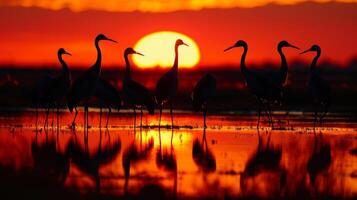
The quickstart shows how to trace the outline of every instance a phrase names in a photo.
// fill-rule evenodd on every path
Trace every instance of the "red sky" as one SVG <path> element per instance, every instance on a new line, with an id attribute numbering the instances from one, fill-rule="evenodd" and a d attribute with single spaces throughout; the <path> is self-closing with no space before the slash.
<path id="1" fill-rule="evenodd" d="M 89 66 L 94 62 L 96 54 L 93 43 L 94 38 L 99 32 L 119 41 L 119 44 L 102 43 L 103 57 L 104 55 L 103 65 L 123 65 L 122 53 L 125 48 L 134 45 L 140 38 L 152 32 L 168 30 L 183 33 L 194 39 L 199 45 L 201 53 L 201 60 L 199 65 L 207 65 L 238 64 L 241 51 L 236 51 L 224 54 L 222 50 L 239 39 L 245 39 L 249 43 L 248 62 L 256 62 L 275 61 L 279 59 L 276 49 L 276 44 L 283 38 L 305 50 L 315 43 L 322 47 L 322 58 L 338 62 L 348 62 L 352 57 L 357 55 L 357 3 L 302 3 L 290 5 L 289 1 L 280 1 L 281 4 L 289 3 L 289 5 L 264 4 L 258 1 L 257 5 L 235 5 L 243 8 L 232 8 L 228 6 L 203 5 L 199 4 L 195 7 L 185 7 L 181 5 L 169 12 L 163 8 L 149 12 L 133 11 L 129 5 L 123 7 L 128 10 L 106 9 L 112 7 L 108 6 L 95 10 L 90 6 L 84 7 L 63 6 L 70 8 L 55 7 L 50 4 L 12 4 L 8 2 L 22 2 L 20 1 L 9 1 L 0 8 L 0 63 L 19 65 L 29 64 L 40 65 L 52 63 L 57 64 L 56 52 L 59 47 L 63 47 L 74 55 L 66 59 L 69 65 L 80 65 Z M 295 50 L 285 50 L 289 60 L 296 59 L 311 59 L 310 55 L 300 56 Z M 65 6 L 66 1 L 52 1 Z M 142 10 L 139 6 L 136 10 Z M 259 5 L 263 6 L 253 7 Z"/>

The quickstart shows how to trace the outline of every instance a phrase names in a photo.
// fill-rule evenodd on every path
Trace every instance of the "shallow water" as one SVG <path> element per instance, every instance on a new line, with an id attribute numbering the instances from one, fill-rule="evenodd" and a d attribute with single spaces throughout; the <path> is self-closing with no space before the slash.
<path id="1" fill-rule="evenodd" d="M 123 197 L 138 199 L 157 198 L 197 199 L 216 198 L 220 199 L 254 197 L 252 198 L 305 198 L 310 199 L 339 198 L 352 199 L 357 197 L 357 137 L 356 124 L 350 117 L 335 114 L 328 116 L 327 123 L 313 131 L 310 114 L 291 113 L 288 121 L 284 114 L 275 113 L 276 130 L 271 130 L 264 119 L 260 131 L 256 130 L 256 117 L 249 115 L 224 114 L 208 116 L 208 129 L 203 130 L 201 116 L 196 114 L 181 112 L 174 116 L 175 128 L 173 132 L 169 129 L 170 117 L 165 113 L 163 117 L 163 126 L 159 132 L 157 125 L 157 116 L 143 116 L 143 128 L 137 127 L 134 132 L 132 113 L 114 114 L 109 121 L 109 129 L 99 128 L 99 112 L 90 112 L 90 127 L 86 135 L 82 129 L 83 114 L 79 113 L 77 131 L 72 131 L 68 127 L 73 116 L 67 113 L 61 113 L 58 127 L 56 117 L 50 116 L 50 127 L 43 129 L 44 113 L 40 113 L 39 123 L 37 127 L 34 113 L 30 111 L 20 113 L 6 113 L 0 119 L 0 146 L 1 186 L 9 197 L 26 188 L 31 188 L 29 195 L 37 196 L 55 198 L 82 197 L 87 198 L 94 194 L 96 198 Z M 140 115 L 137 115 L 137 125 L 140 125 Z M 105 117 L 101 123 L 105 124 Z"/>

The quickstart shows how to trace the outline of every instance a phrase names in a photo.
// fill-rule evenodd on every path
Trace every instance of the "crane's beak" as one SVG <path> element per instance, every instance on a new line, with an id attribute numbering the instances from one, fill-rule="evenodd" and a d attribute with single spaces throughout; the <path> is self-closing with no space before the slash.
<path id="1" fill-rule="evenodd" d="M 182 45 L 189 46 L 189 45 L 185 43 L 181 43 L 184 44 Z"/>
<path id="2" fill-rule="evenodd" d="M 106 38 L 106 40 L 116 43 L 118 43 L 118 42 L 109 38 Z"/>
<path id="3" fill-rule="evenodd" d="M 300 50 L 300 48 L 296 46 L 290 44 L 290 47 Z"/>
<path id="4" fill-rule="evenodd" d="M 139 52 L 136 52 L 134 53 L 142 56 L 143 56 L 145 55 Z"/>
<path id="5" fill-rule="evenodd" d="M 68 52 L 64 52 L 64 54 L 66 54 L 70 56 L 71 56 L 73 55 Z"/>
<path id="6" fill-rule="evenodd" d="M 227 48 L 223 51 L 225 52 L 235 47 L 233 46 L 231 46 Z"/>
<path id="7" fill-rule="evenodd" d="M 309 50 L 306 50 L 300 53 L 300 54 L 304 54 L 310 51 L 311 51 L 311 49 L 307 49 Z"/>

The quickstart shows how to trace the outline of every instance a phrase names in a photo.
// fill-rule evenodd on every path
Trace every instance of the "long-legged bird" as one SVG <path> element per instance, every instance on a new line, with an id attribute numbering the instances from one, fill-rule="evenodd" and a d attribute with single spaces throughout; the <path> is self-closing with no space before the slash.
<path id="1" fill-rule="evenodd" d="M 311 48 L 301 53 L 302 54 L 309 52 L 316 52 L 316 56 L 314 57 L 310 67 L 310 75 L 308 83 L 308 91 L 313 101 L 313 103 L 315 107 L 314 124 L 314 128 L 319 119 L 321 124 L 323 122 L 322 121 L 327 112 L 329 107 L 331 103 L 331 88 L 330 83 L 325 80 L 321 78 L 316 69 L 317 62 L 321 54 L 321 48 L 317 45 L 313 45 Z M 321 109 L 321 112 L 319 117 L 318 115 L 318 110 Z"/>
<path id="2" fill-rule="evenodd" d="M 150 92 L 146 87 L 132 79 L 131 77 L 130 62 L 128 57 L 131 53 L 132 54 L 144 55 L 140 53 L 131 48 L 127 48 L 124 52 L 124 56 L 126 65 L 125 75 L 123 81 L 123 94 L 124 100 L 126 104 L 133 107 L 134 113 L 134 129 L 136 125 L 136 108 L 140 109 L 141 115 L 141 126 L 139 127 L 142 127 L 142 123 L 143 107 L 146 107 L 149 113 L 149 114 L 153 115 L 154 114 L 155 104 L 154 100 Z"/>
<path id="3" fill-rule="evenodd" d="M 195 86 L 193 91 L 191 95 L 193 106 L 193 107 L 196 112 L 201 111 L 203 112 L 204 124 L 204 128 L 207 128 L 206 123 L 207 105 L 208 101 L 212 99 L 215 96 L 216 92 L 216 79 L 210 74 L 205 74 L 197 83 Z"/>
<path id="4" fill-rule="evenodd" d="M 71 126 L 73 129 L 75 126 L 75 120 L 77 115 L 77 111 L 76 106 L 82 101 L 84 106 L 85 129 L 88 125 L 88 102 L 90 98 L 94 95 L 100 75 L 101 71 L 101 66 L 102 56 L 101 51 L 98 43 L 102 40 L 106 40 L 114 42 L 117 42 L 113 40 L 108 38 L 104 34 L 99 34 L 95 39 L 95 45 L 97 52 L 97 59 L 94 65 L 86 71 L 77 79 L 75 81 L 70 89 L 68 96 L 68 106 L 70 111 L 72 112 L 74 107 L 76 112 L 74 119 Z"/>
<path id="5" fill-rule="evenodd" d="M 268 113 L 269 119 L 273 127 L 270 110 L 271 105 L 276 102 L 281 102 L 282 94 L 281 88 L 277 84 L 273 82 L 268 78 L 257 73 L 247 69 L 245 64 L 245 60 L 248 50 L 248 46 L 246 42 L 242 40 L 239 40 L 232 46 L 223 51 L 227 51 L 233 48 L 239 47 L 243 47 L 244 51 L 241 57 L 240 65 L 242 74 L 245 79 L 246 84 L 251 93 L 257 98 L 258 102 L 258 119 L 257 128 L 259 128 L 260 117 L 262 106 L 266 107 Z"/>
<path id="6" fill-rule="evenodd" d="M 189 46 L 180 39 L 177 39 L 175 45 L 175 58 L 174 63 L 172 68 L 161 77 L 157 83 L 155 93 L 155 97 L 160 110 L 159 124 L 159 128 L 160 128 L 163 105 L 165 102 L 170 102 L 170 109 L 171 123 L 173 129 L 173 113 L 172 115 L 173 100 L 176 95 L 178 87 L 178 62 L 179 58 L 178 53 L 178 47 L 182 45 L 184 45 Z"/>

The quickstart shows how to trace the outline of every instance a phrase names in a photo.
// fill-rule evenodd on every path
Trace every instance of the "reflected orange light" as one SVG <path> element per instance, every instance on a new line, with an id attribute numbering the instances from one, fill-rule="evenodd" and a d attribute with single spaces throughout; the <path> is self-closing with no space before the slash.
<path id="1" fill-rule="evenodd" d="M 142 68 L 149 68 L 158 66 L 163 67 L 170 67 L 173 65 L 175 57 L 174 50 L 174 44 L 177 39 L 181 39 L 190 46 L 188 47 L 181 47 L 179 50 L 179 67 L 191 68 L 197 65 L 200 59 L 200 51 L 198 46 L 194 40 L 187 36 L 183 34 L 175 32 L 169 31 L 163 31 L 159 32 L 152 33 L 141 38 L 135 45 L 134 49 L 145 55 L 146 56 L 134 55 L 133 60 L 136 65 Z"/>

